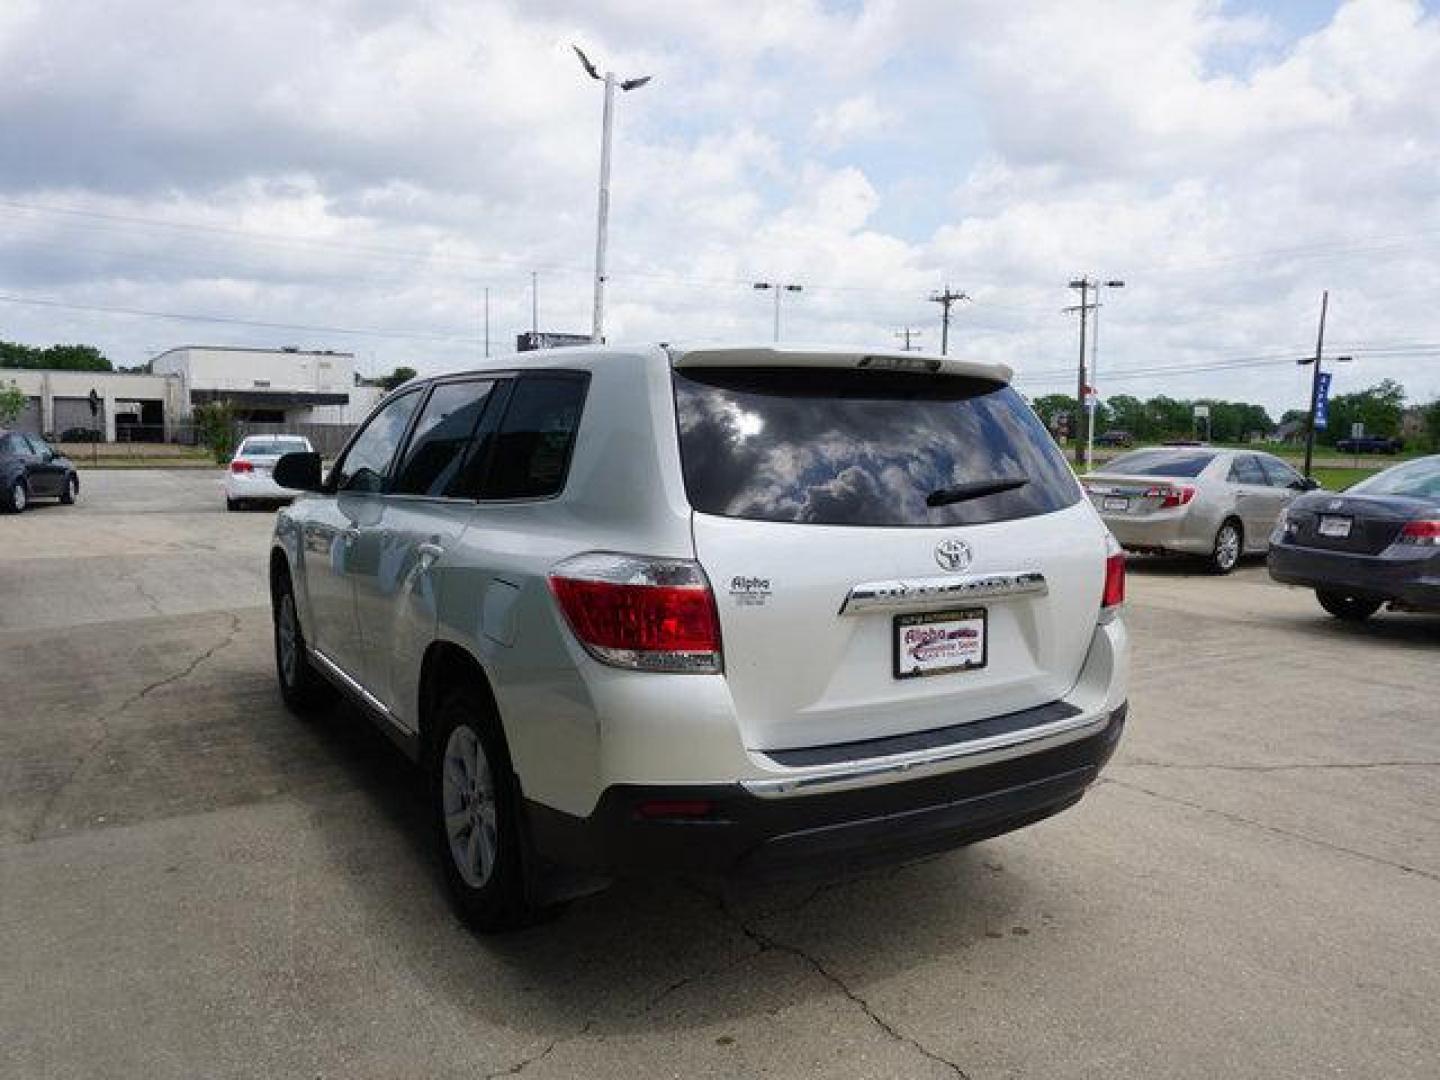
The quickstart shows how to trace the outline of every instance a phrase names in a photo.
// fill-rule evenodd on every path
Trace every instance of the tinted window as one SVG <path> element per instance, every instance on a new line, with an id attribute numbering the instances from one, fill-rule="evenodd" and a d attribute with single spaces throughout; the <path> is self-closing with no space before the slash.
<path id="1" fill-rule="evenodd" d="M 1235 483 L 1253 485 L 1266 485 L 1267 481 L 1259 463 L 1253 455 L 1237 455 L 1232 465 L 1229 476 L 1230 482 Z"/>
<path id="2" fill-rule="evenodd" d="M 674 375 L 683 469 L 688 497 L 695 510 L 721 516 L 796 523 L 885 526 L 937 526 L 999 521 L 1046 513 L 1074 504 L 1080 497 L 1078 485 L 1047 431 L 1013 389 L 984 379 L 827 369 L 706 369 L 678 370 Z M 1024 485 L 942 505 L 928 505 L 926 500 L 969 484 L 1019 479 Z"/>
<path id="3" fill-rule="evenodd" d="M 394 493 L 440 496 L 451 493 L 489 400 L 495 383 L 473 381 L 437 385 L 419 417 L 404 460 L 390 489 Z"/>
<path id="4" fill-rule="evenodd" d="M 586 380 L 578 377 L 527 376 L 516 382 L 499 428 L 493 455 L 482 490 L 482 497 L 487 499 L 534 498 L 556 495 L 563 488 L 585 394 Z"/>
<path id="5" fill-rule="evenodd" d="M 1186 450 L 1143 450 L 1119 456 L 1104 466 L 1104 473 L 1174 477 L 1196 477 L 1215 459 L 1213 452 Z"/>
<path id="6" fill-rule="evenodd" d="M 0 454 L 19 455 L 26 455 L 30 453 L 29 449 L 20 436 L 16 434 L 0 436 Z"/>
<path id="7" fill-rule="evenodd" d="M 1260 454 L 1258 460 L 1264 472 L 1267 481 L 1271 486 L 1280 487 L 1288 487 L 1301 479 L 1299 473 L 1278 459 Z"/>
<path id="8" fill-rule="evenodd" d="M 267 437 L 261 438 L 252 437 L 245 439 L 237 454 L 270 455 L 279 456 L 290 453 L 309 452 L 311 448 L 307 441 L 300 437 L 284 438 Z"/>
<path id="9" fill-rule="evenodd" d="M 28 440 L 31 452 L 38 456 L 43 457 L 52 452 L 50 447 L 45 441 L 38 437 L 33 435 L 28 435 L 23 437 Z"/>
<path id="10" fill-rule="evenodd" d="M 1371 496 L 1394 495 L 1428 498 L 1440 498 L 1440 455 L 1414 461 L 1385 470 L 1354 485 L 1347 490 L 1347 494 L 1363 494 Z"/>
<path id="11" fill-rule="evenodd" d="M 379 492 L 383 490 L 386 475 L 411 417 L 421 397 L 420 393 L 412 392 L 392 400 L 371 418 L 352 444 L 333 474 L 332 485 L 336 490 Z"/>

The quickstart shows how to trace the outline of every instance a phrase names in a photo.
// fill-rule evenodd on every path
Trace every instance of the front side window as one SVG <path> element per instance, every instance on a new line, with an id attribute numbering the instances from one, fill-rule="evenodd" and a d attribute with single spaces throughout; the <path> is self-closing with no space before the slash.
<path id="1" fill-rule="evenodd" d="M 588 385 L 582 376 L 538 375 L 517 379 L 498 431 L 493 454 L 483 483 L 481 499 L 546 498 L 562 491 Z"/>
<path id="2" fill-rule="evenodd" d="M 383 491 L 390 466 L 421 395 L 412 391 L 389 401 L 368 421 L 332 474 L 330 486 L 333 490 L 372 493 Z"/>
<path id="3" fill-rule="evenodd" d="M 982 378 L 831 369 L 759 368 L 686 368 L 673 372 L 683 472 L 689 502 L 696 511 L 727 517 L 791 523 L 863 526 L 950 526 L 1012 520 L 1056 511 L 1079 502 L 1080 489 L 1049 433 L 1011 387 Z"/>
<path id="4" fill-rule="evenodd" d="M 0 437 L 0 454 L 15 455 L 28 455 L 30 451 L 27 445 L 19 434 L 10 434 Z"/>
<path id="5" fill-rule="evenodd" d="M 392 493 L 422 495 L 435 497 L 453 494 L 461 471 L 491 399 L 495 383 L 490 380 L 437 384 L 420 415 L 403 462 L 390 489 Z"/>

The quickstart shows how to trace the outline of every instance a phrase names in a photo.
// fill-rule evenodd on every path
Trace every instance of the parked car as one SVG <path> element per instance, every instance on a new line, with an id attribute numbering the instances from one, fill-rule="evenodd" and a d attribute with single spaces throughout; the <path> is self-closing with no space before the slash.
<path id="1" fill-rule="evenodd" d="M 1373 453 L 1391 455 L 1401 452 L 1404 448 L 1403 439 L 1376 435 L 1367 435 L 1359 437 L 1348 437 L 1337 440 L 1335 444 L 1336 450 L 1344 453 L 1363 454 Z"/>
<path id="2" fill-rule="evenodd" d="M 1104 447 L 1130 447 L 1134 445 L 1134 437 L 1129 432 L 1121 430 L 1111 430 L 1098 435 L 1095 440 L 1096 445 Z"/>
<path id="3" fill-rule="evenodd" d="M 1271 539 L 1268 562 L 1271 576 L 1279 582 L 1313 588 L 1323 609 L 1340 619 L 1363 622 L 1387 603 L 1392 609 L 1440 612 L 1440 454 L 1396 465 L 1358 483 L 1339 495 L 1318 491 L 1295 501 L 1281 520 Z"/>
<path id="4" fill-rule="evenodd" d="M 284 453 L 313 453 L 313 446 L 306 437 L 291 435 L 252 435 L 244 438 L 236 450 L 225 474 L 224 489 L 227 509 L 234 512 L 257 504 L 274 505 L 290 502 L 295 493 L 276 484 L 272 475 L 274 465 Z"/>
<path id="5" fill-rule="evenodd" d="M 1196 447 L 1143 449 L 1115 458 L 1100 472 L 1086 476 L 1082 482 L 1106 524 L 1126 551 L 1201 556 L 1215 573 L 1226 574 L 1233 570 L 1245 553 L 1263 553 L 1280 514 L 1299 493 L 1319 486 L 1279 459 L 1264 453 Z"/>
<path id="6" fill-rule="evenodd" d="M 57 441 L 68 444 L 91 443 L 105 442 L 105 433 L 99 429 L 88 427 L 73 427 L 64 430 L 60 435 Z"/>
<path id="7" fill-rule="evenodd" d="M 16 513 L 23 512 L 35 498 L 56 498 L 63 504 L 74 504 L 79 494 L 79 478 L 71 461 L 37 436 L 0 428 L 0 509 Z"/>
<path id="8" fill-rule="evenodd" d="M 1126 718 L 1127 638 L 1121 619 L 1125 562 L 1043 426 L 1011 386 L 1008 367 L 913 355 L 829 348 L 569 348 L 411 382 L 389 395 L 357 432 L 323 481 L 316 454 L 286 455 L 275 468 L 278 483 L 306 492 L 277 516 L 270 562 L 279 689 L 292 708 L 312 708 L 339 687 L 424 766 L 436 845 L 458 910 L 473 925 L 490 930 L 523 922 L 568 879 L 646 872 L 768 876 L 900 860 L 997 835 L 1054 814 L 1078 800 L 1112 753 Z"/>

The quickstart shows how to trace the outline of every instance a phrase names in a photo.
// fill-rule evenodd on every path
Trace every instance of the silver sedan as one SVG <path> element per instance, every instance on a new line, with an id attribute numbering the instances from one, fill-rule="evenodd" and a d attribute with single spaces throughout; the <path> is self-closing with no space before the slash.
<path id="1" fill-rule="evenodd" d="M 1319 486 L 1279 459 L 1267 453 L 1199 447 L 1142 449 L 1116 457 L 1102 471 L 1081 478 L 1090 498 L 1117 540 L 1129 551 L 1196 555 L 1205 558 L 1214 573 L 1230 573 L 1245 553 L 1263 553 L 1282 511 L 1302 492 Z"/>

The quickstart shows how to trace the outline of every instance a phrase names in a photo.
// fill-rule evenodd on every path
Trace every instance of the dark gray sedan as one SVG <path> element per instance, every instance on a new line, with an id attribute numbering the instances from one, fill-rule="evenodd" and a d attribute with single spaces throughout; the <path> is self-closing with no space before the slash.
<path id="1" fill-rule="evenodd" d="M 1440 454 L 1393 466 L 1338 494 L 1317 491 L 1300 497 L 1286 510 L 1271 538 L 1268 560 L 1271 577 L 1280 582 L 1314 588 L 1321 607 L 1336 617 L 1356 621 L 1365 620 L 1387 602 L 1393 610 L 1440 612 Z"/>
<path id="2" fill-rule="evenodd" d="M 0 511 L 22 512 L 37 498 L 58 498 L 63 504 L 75 503 L 79 490 L 79 479 L 72 463 L 37 436 L 0 428 Z"/>

